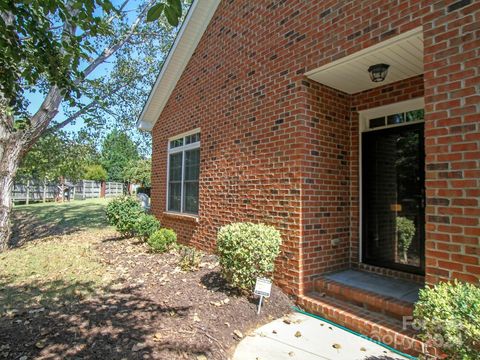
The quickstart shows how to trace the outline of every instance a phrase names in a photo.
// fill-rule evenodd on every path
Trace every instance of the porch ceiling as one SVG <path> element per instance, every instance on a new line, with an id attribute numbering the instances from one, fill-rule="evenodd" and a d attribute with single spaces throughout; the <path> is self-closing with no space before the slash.
<path id="1" fill-rule="evenodd" d="M 415 76 L 423 73 L 423 33 L 421 28 L 417 28 L 365 49 L 322 66 L 306 73 L 306 76 L 315 81 L 350 94 L 352 94 L 384 85 Z M 379 63 L 385 63 L 390 65 L 386 79 L 382 82 L 372 82 L 370 78 L 367 70 L 370 66 Z"/>

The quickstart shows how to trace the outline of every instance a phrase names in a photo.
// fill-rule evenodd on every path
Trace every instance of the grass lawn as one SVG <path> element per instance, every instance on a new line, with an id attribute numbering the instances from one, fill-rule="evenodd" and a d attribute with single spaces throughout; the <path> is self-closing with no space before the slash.
<path id="1" fill-rule="evenodd" d="M 92 293 L 103 283 L 104 266 L 95 258 L 90 239 L 83 241 L 81 236 L 74 242 L 61 238 L 47 241 L 30 243 L 20 248 L 0 254 L 0 314 L 13 309 L 17 310 L 25 305 L 29 307 L 37 305 L 44 306 L 59 299 L 63 301 L 70 301 L 77 297 L 82 297 Z"/>
<path id="2" fill-rule="evenodd" d="M 62 203 L 44 203 L 15 206 L 13 219 L 15 236 L 23 246 L 0 254 L 0 314 L 26 305 L 30 307 L 34 305 L 42 306 L 61 298 L 66 301 L 92 293 L 103 284 L 104 266 L 97 258 L 92 246 L 95 238 L 90 232 L 104 229 L 114 231 L 109 228 L 105 215 L 106 199 L 92 199 L 81 201 L 74 201 Z M 73 238 L 60 236 L 64 234 L 75 234 Z"/>
<path id="3" fill-rule="evenodd" d="M 107 220 L 105 214 L 105 207 L 108 202 L 106 199 L 89 199 L 58 203 L 53 202 L 24 205 L 18 205 L 14 207 L 14 213 L 22 213 L 28 216 L 34 216 L 41 224 L 59 227 L 66 229 L 92 229 L 103 228 L 108 226 Z"/>

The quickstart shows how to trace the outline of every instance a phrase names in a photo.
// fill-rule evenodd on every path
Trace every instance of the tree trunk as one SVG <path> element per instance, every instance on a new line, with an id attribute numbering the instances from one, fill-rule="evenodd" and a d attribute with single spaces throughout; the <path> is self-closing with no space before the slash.
<path id="1" fill-rule="evenodd" d="M 22 151 L 22 143 L 15 139 L 12 133 L 10 138 L 5 137 L 0 137 L 0 252 L 4 250 L 8 247 L 11 230 L 10 216 L 13 204 L 12 194 L 14 179 L 20 162 Z"/>

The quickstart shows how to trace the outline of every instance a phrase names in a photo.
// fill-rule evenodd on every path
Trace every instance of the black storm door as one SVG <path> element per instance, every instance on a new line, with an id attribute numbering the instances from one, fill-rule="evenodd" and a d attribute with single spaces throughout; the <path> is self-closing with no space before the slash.
<path id="1" fill-rule="evenodd" d="M 374 265 L 417 273 L 424 273 L 425 213 L 424 132 L 422 123 L 394 127 L 362 133 L 362 203 L 363 243 L 362 252 L 363 262 Z"/>

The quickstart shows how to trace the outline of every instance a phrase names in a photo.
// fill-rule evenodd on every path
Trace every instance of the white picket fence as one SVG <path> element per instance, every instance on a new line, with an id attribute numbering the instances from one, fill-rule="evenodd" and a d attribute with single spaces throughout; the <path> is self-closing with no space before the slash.
<path id="1" fill-rule="evenodd" d="M 59 182 L 49 182 L 37 180 L 30 180 L 22 182 L 15 182 L 13 192 L 13 202 L 23 202 L 27 203 L 34 201 L 43 201 L 43 202 L 55 200 L 60 192 Z M 70 198 L 76 200 L 82 200 L 102 197 L 102 182 L 90 180 L 81 180 L 74 184 Z M 112 197 L 119 196 L 124 194 L 124 184 L 119 182 L 105 182 L 105 197 Z"/>

